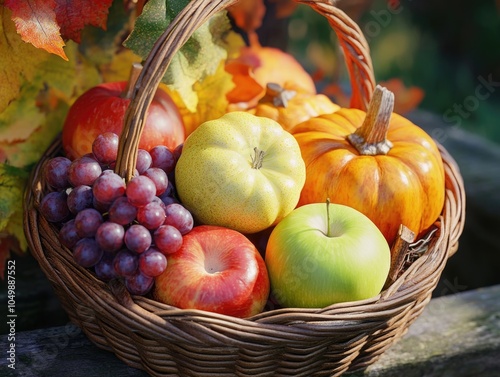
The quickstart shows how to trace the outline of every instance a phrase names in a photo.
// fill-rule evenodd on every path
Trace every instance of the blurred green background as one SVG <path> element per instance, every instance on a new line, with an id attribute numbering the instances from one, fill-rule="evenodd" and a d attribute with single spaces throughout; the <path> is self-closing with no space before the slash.
<path id="1" fill-rule="evenodd" d="M 418 108 L 434 112 L 447 124 L 463 128 L 485 137 L 496 143 L 500 142 L 500 1 L 491 0 L 467 1 L 442 1 L 420 0 L 409 1 L 377 0 L 373 1 L 355 0 L 340 0 L 336 4 L 358 22 L 370 46 L 376 81 L 385 81 L 395 77 L 401 79 L 406 86 L 422 88 L 425 94 Z M 337 80 L 348 85 L 342 59 L 337 48 L 336 36 L 324 17 L 305 5 L 300 5 L 293 14 L 288 23 L 288 49 L 312 71 L 321 68 L 327 80 Z M 276 30 L 262 30 L 263 35 L 279 40 L 275 26 Z"/>

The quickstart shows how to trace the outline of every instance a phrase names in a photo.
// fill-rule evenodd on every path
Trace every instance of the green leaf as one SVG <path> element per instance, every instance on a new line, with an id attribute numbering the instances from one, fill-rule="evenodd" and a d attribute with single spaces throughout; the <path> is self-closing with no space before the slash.
<path id="1" fill-rule="evenodd" d="M 198 97 L 193 87 L 195 83 L 203 81 L 207 76 L 214 75 L 221 61 L 227 57 L 227 47 L 224 42 L 224 36 L 230 29 L 230 23 L 225 12 L 220 12 L 198 28 L 187 42 L 174 57 L 168 68 L 163 81 L 172 89 L 179 93 L 189 111 L 195 112 L 198 102 Z M 124 44 L 145 60 L 155 42 L 164 31 L 173 18 L 189 1 L 177 1 L 151 0 L 145 6 L 142 14 L 138 17 L 133 31 Z"/>

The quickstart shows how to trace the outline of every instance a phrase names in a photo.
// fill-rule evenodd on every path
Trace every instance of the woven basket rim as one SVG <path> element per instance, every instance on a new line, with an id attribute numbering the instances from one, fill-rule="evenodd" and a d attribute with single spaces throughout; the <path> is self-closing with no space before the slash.
<path id="1" fill-rule="evenodd" d="M 316 309 L 288 308 L 269 310 L 249 318 L 244 319 L 198 310 L 175 308 L 141 296 L 131 296 L 120 282 L 103 283 L 92 272 L 77 265 L 68 249 L 58 243 L 58 227 L 47 222 L 38 211 L 38 206 L 47 186 L 42 173 L 44 164 L 63 150 L 60 135 L 47 150 L 33 170 L 25 193 L 24 208 L 24 227 L 30 250 L 54 288 L 71 320 L 83 329 L 86 335 L 98 346 L 112 351 L 128 365 L 145 370 L 154 375 L 177 373 L 193 361 L 198 374 L 229 375 L 225 369 L 214 366 L 216 361 L 221 365 L 236 365 L 243 376 L 247 368 L 255 371 L 270 368 L 272 360 L 264 360 L 267 354 L 276 359 L 275 349 L 280 349 L 282 359 L 277 374 L 310 375 L 314 371 L 336 375 L 348 370 L 355 370 L 369 365 L 406 332 L 408 327 L 420 314 L 429 300 L 448 258 L 457 250 L 465 216 L 465 192 L 458 166 L 443 146 L 438 144 L 445 169 L 446 198 L 442 213 L 436 224 L 437 232 L 433 235 L 426 251 L 388 288 L 375 297 L 361 301 L 336 304 Z M 140 125 L 148 106 L 148 97 L 157 85 L 172 56 L 196 25 L 237 0 L 199 0 L 197 9 L 187 9 L 175 19 L 153 49 L 137 82 L 125 123 L 133 137 L 121 137 L 121 151 L 137 149 L 132 139 L 141 133 Z M 361 108 L 365 107 L 375 86 L 368 46 L 358 26 L 341 11 L 326 0 L 300 0 L 327 17 L 338 36 L 346 57 L 354 93 L 351 106 Z M 322 348 L 316 345 L 328 342 L 328 362 L 323 362 Z M 123 177 L 131 165 L 125 162 L 121 172 Z M 175 28 L 184 22 L 188 25 L 180 31 Z"/>

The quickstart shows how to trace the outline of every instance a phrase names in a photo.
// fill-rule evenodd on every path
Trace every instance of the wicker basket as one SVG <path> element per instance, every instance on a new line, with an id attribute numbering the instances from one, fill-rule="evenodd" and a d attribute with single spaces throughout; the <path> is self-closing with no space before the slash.
<path id="1" fill-rule="evenodd" d="M 162 304 L 146 297 L 131 297 L 121 283 L 105 283 L 97 279 L 93 273 L 75 263 L 69 250 L 58 242 L 58 229 L 42 217 L 37 206 L 48 187 L 41 173 L 44 162 L 63 152 L 59 137 L 45 153 L 33 171 L 25 196 L 25 231 L 31 250 L 53 287 L 69 317 L 97 346 L 113 352 L 128 365 L 145 370 L 155 376 L 177 375 L 182 376 L 260 376 L 277 375 L 302 376 L 323 375 L 334 376 L 368 366 L 405 333 L 410 325 L 420 314 L 429 300 L 448 258 L 456 251 L 464 220 L 464 192 L 462 179 L 454 161 L 440 145 L 446 178 L 446 198 L 441 217 L 436 222 L 437 229 L 426 242 L 426 251 L 408 267 L 390 287 L 373 299 L 332 305 L 321 309 L 270 309 L 252 318 L 242 319 L 196 310 L 183 310 Z M 170 25 L 154 47 L 137 82 L 121 139 L 117 172 L 124 177 L 132 171 L 141 124 L 152 97 L 172 57 L 198 26 L 214 14 L 234 4 L 237 0 L 197 0 L 192 2 Z M 303 0 L 326 17 L 337 34 L 349 69 L 353 91 L 352 106 L 365 110 L 375 86 L 368 46 L 358 26 L 341 11 L 324 0 Z"/>

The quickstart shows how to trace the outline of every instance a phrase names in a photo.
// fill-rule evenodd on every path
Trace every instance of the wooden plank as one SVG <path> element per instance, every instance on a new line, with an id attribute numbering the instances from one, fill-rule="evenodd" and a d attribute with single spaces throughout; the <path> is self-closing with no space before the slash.
<path id="1" fill-rule="evenodd" d="M 433 299 L 403 338 L 383 355 L 377 362 L 362 372 L 352 373 L 349 377 L 436 376 L 479 376 L 483 377 L 498 376 L 500 367 L 500 285 Z M 71 323 L 65 326 L 16 333 L 16 370 L 7 369 L 8 362 L 5 357 L 9 346 L 5 335 L 1 337 L 0 348 L 3 356 L 0 360 L 0 376 L 17 377 L 68 377 L 109 377 L 113 376 L 136 377 L 147 377 L 147 373 L 128 367 L 113 354 L 99 349 L 88 341 L 81 331 Z"/>

